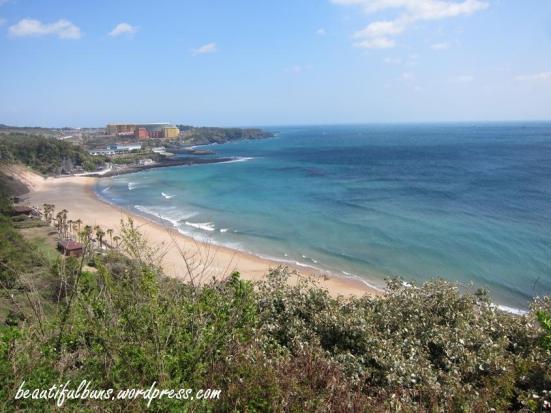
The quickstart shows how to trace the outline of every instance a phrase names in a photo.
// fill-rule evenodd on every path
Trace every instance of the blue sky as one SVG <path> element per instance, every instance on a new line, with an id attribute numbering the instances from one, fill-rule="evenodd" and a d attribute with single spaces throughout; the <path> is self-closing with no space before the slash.
<path id="1" fill-rule="evenodd" d="M 98 126 L 110 122 L 170 122 L 200 125 L 260 125 L 395 122 L 507 120 L 551 120 L 551 2 L 546 0 L 389 0 L 167 1 L 92 1 L 0 0 L 0 123 L 20 125 L 70 126 Z"/>

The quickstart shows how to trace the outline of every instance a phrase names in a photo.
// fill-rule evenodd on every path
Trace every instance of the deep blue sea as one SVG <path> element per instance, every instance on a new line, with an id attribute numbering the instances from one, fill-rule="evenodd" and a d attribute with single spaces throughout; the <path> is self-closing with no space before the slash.
<path id="1" fill-rule="evenodd" d="M 156 169 L 100 180 L 96 191 L 105 199 L 156 219 L 163 219 L 184 233 L 196 237 L 209 237 L 212 241 L 267 257 L 319 268 L 346 276 L 357 276 L 374 285 L 384 285 L 384 277 L 397 276 L 418 282 L 436 277 L 457 281 L 469 288 L 487 288 L 496 302 L 512 307 L 526 308 L 532 296 L 551 294 L 551 123 L 485 123 L 481 124 L 440 124 L 288 127 L 266 128 L 276 133 L 275 138 L 209 146 L 219 156 L 235 157 L 235 162 Z"/>

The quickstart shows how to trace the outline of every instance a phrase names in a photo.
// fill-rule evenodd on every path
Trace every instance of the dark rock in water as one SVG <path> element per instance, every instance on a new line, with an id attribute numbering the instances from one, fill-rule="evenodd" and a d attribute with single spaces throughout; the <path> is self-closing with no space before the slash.
<path id="1" fill-rule="evenodd" d="M 164 159 L 156 163 L 147 165 L 134 165 L 126 167 L 122 169 L 112 171 L 101 176 L 107 177 L 138 172 L 141 171 L 156 168 L 169 167 L 176 166 L 200 164 L 219 163 L 231 161 L 234 158 L 207 158 L 209 159 L 202 158 L 188 157 L 174 158 Z"/>
<path id="2" fill-rule="evenodd" d="M 215 154 L 215 152 L 210 150 L 198 149 L 191 148 L 187 147 L 181 148 L 183 147 L 167 147 L 167 152 L 175 154 L 180 154 L 201 155 L 210 155 Z"/>

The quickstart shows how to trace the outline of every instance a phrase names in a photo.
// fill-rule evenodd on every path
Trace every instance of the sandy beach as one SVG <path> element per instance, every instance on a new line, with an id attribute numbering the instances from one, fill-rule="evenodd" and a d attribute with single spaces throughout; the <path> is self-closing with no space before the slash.
<path id="1" fill-rule="evenodd" d="M 171 227 L 162 225 L 144 218 L 129 211 L 102 201 L 95 194 L 93 188 L 95 181 L 102 178 L 78 176 L 51 178 L 44 178 L 22 167 L 10 167 L 7 173 L 27 185 L 30 191 L 23 198 L 25 204 L 41 207 L 46 203 L 54 204 L 56 211 L 64 209 L 68 211 L 68 219 L 76 220 L 80 218 L 84 225 L 101 226 L 104 230 L 111 228 L 116 236 L 122 220 L 132 216 L 135 224 L 151 245 L 163 252 L 162 266 L 168 276 L 189 280 L 190 276 L 182 257 L 182 252 L 193 261 L 194 275 L 203 280 L 224 277 L 235 271 L 239 271 L 244 279 L 261 280 L 271 268 L 279 267 L 281 263 L 261 258 L 254 255 L 205 242 L 199 242 L 178 232 Z M 370 295 L 381 295 L 380 291 L 358 280 L 318 273 L 313 270 L 289 266 L 298 273 L 292 277 L 290 282 L 296 282 L 299 277 L 313 277 L 333 295 L 355 296 Z"/>

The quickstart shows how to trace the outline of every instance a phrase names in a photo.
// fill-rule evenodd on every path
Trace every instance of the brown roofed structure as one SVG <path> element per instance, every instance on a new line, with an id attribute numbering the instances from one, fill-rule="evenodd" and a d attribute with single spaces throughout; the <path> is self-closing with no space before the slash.
<path id="1" fill-rule="evenodd" d="M 16 216 L 17 215 L 29 215 L 33 212 L 33 208 L 29 206 L 19 205 L 13 207 L 12 215 Z"/>
<path id="2" fill-rule="evenodd" d="M 60 250 L 62 254 L 69 256 L 73 256 L 78 257 L 82 255 L 83 253 L 83 246 L 81 243 L 71 240 L 60 240 L 62 241 L 58 241 L 58 250 Z"/>

